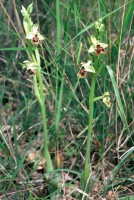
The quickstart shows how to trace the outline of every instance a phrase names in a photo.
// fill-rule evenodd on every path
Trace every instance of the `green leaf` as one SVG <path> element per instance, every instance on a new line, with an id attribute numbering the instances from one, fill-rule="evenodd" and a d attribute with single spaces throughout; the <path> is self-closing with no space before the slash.
<path id="1" fill-rule="evenodd" d="M 116 83 L 114 75 L 112 70 L 110 66 L 106 66 L 107 69 L 111 79 L 115 94 L 118 104 L 119 108 L 119 113 L 121 118 L 123 122 L 125 127 L 128 131 L 129 133 L 129 129 L 125 115 L 125 113 L 122 102 L 120 96 L 117 84 Z"/>

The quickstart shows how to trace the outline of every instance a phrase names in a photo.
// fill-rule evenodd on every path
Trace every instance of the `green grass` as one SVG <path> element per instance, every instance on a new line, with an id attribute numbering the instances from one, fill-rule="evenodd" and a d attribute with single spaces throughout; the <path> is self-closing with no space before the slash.
<path id="1" fill-rule="evenodd" d="M 55 0 L 57 1 L 42 0 L 34 4 L 34 11 L 32 15 L 32 19 L 40 24 L 40 32 L 44 35 L 45 40 L 40 48 L 42 70 L 46 92 L 46 112 L 49 143 L 49 147 L 56 173 L 62 174 L 57 192 L 58 198 L 64 199 L 68 194 L 78 200 L 77 194 L 82 192 L 79 187 L 80 178 L 84 165 L 84 159 L 87 133 L 88 117 L 88 99 L 91 83 L 90 73 L 86 79 L 79 79 L 77 76 L 82 61 L 86 62 L 91 57 L 87 52 L 90 46 L 88 38 L 93 32 L 94 22 L 101 16 L 106 29 L 101 36 L 102 41 L 108 43 L 108 51 L 106 56 L 101 56 L 101 61 L 105 63 L 105 66 L 97 79 L 95 97 L 101 96 L 105 92 L 109 90 L 112 104 L 110 109 L 107 109 L 101 101 L 95 102 L 93 127 L 91 145 L 91 160 L 93 176 L 90 194 L 94 199 L 105 198 L 111 192 L 121 199 L 130 199 L 133 192 L 134 180 L 134 151 L 133 146 L 134 134 L 133 129 L 134 107 L 133 103 L 134 93 L 134 88 L 133 84 L 134 74 L 132 50 L 133 50 L 133 10 L 134 2 L 129 0 L 123 1 L 107 1 L 103 0 L 93 1 L 72 0 L 74 1 Z M 5 1 L 0 2 L 0 89 L 0 107 L 1 111 L 0 120 L 0 199 L 48 199 L 46 174 L 45 169 L 37 170 L 39 161 L 42 157 L 43 148 L 42 125 L 40 109 L 34 94 L 32 80 L 31 78 L 22 67 L 22 62 L 28 59 L 26 52 L 30 50 L 24 45 L 25 41 L 24 34 L 22 27 L 21 5 L 27 6 L 32 2 L 20 1 L 11 1 L 13 2 Z M 35 152 L 38 151 L 38 155 L 33 163 L 28 163 L 27 158 L 29 152 Z M 75 191 L 71 194 L 71 189 L 67 191 L 67 187 L 73 187 Z M 95 192 L 95 186 L 99 182 L 99 186 Z M 63 177 L 63 173 L 67 176 L 67 180 Z"/>

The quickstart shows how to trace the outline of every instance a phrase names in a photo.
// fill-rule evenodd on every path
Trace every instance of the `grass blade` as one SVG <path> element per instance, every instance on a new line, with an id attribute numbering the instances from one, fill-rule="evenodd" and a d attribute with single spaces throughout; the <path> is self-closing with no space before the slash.
<path id="1" fill-rule="evenodd" d="M 115 94 L 116 98 L 118 103 L 120 116 L 123 122 L 125 129 L 127 129 L 129 133 L 130 133 L 127 121 L 125 116 L 125 112 L 123 106 L 120 96 L 118 88 L 116 82 L 113 72 L 110 66 L 106 66 L 107 69 L 110 77 L 111 79 Z"/>

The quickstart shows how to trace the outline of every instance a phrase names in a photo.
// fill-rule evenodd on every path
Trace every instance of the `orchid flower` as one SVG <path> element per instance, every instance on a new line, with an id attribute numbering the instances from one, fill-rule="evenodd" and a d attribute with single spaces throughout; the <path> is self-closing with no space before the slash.
<path id="1" fill-rule="evenodd" d="M 110 108 L 111 106 L 111 100 L 109 96 L 110 96 L 109 92 L 105 92 L 103 96 L 103 103 L 107 106 L 105 107 Z"/>
<path id="2" fill-rule="evenodd" d="M 78 76 L 81 78 L 85 78 L 87 76 L 87 72 L 94 73 L 95 73 L 95 70 L 93 66 L 92 65 L 92 61 L 89 60 L 87 63 L 83 62 L 81 64 L 82 66 L 79 71 Z"/>
<path id="3" fill-rule="evenodd" d="M 91 41 L 93 45 L 89 48 L 88 52 L 90 53 L 94 53 L 95 52 L 97 56 L 100 56 L 101 53 L 106 54 L 106 50 L 105 49 L 108 45 L 104 43 L 100 43 L 99 40 L 98 40 L 93 36 L 91 36 Z"/>
<path id="4" fill-rule="evenodd" d="M 30 32 L 26 35 L 26 39 L 30 39 L 33 46 L 34 44 L 37 45 L 38 45 L 42 39 L 43 41 L 44 39 L 44 38 L 38 31 L 38 24 L 34 24 L 32 27 L 31 32 Z"/>
<path id="5" fill-rule="evenodd" d="M 30 75 L 35 75 L 36 74 L 37 64 L 29 61 L 27 60 L 26 60 L 22 63 L 24 63 L 23 68 L 27 68 L 26 69 Z"/>

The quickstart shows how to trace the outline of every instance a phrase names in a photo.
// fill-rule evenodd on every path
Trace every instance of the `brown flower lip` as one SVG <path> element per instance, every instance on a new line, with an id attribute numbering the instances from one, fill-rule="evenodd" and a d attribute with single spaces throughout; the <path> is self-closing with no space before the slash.
<path id="1" fill-rule="evenodd" d="M 85 78 L 87 75 L 87 70 L 86 72 L 84 67 L 81 67 L 80 71 L 79 69 L 79 74 L 81 78 Z"/>
<path id="2" fill-rule="evenodd" d="M 99 56 L 100 56 L 101 53 L 106 54 L 106 50 L 99 44 L 98 44 L 95 49 L 96 55 Z"/>
<path id="3" fill-rule="evenodd" d="M 107 97 L 106 100 L 107 105 L 110 106 L 111 105 L 111 101 L 109 97 Z"/>
<path id="4" fill-rule="evenodd" d="M 35 75 L 36 74 L 36 70 L 32 68 L 30 68 L 27 70 L 30 75 Z"/>
<path id="5" fill-rule="evenodd" d="M 36 33 L 32 40 L 32 44 L 39 44 L 39 39 L 37 34 Z"/>

